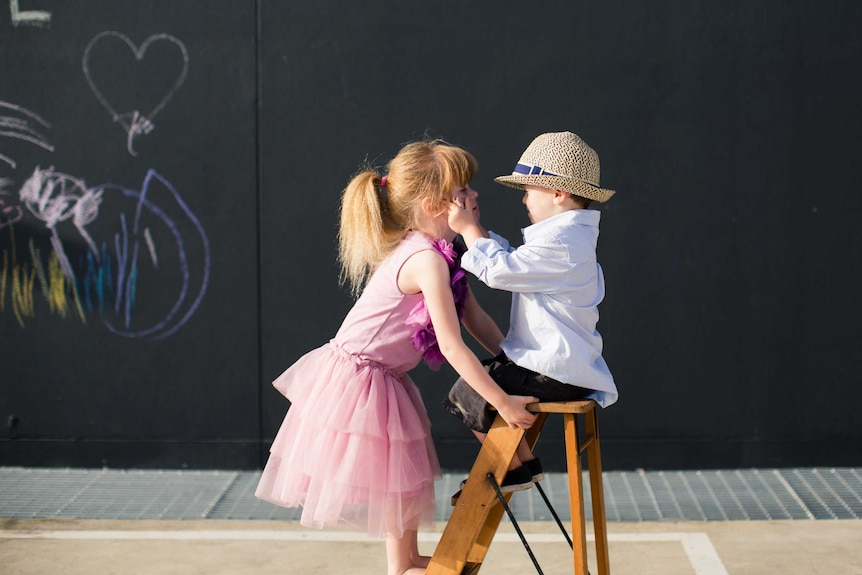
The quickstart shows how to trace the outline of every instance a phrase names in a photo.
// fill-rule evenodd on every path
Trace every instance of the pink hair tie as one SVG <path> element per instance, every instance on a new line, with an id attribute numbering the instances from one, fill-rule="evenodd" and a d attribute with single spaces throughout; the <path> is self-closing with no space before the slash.
<path id="1" fill-rule="evenodd" d="M 383 188 L 387 187 L 386 186 L 388 176 L 383 176 L 381 179 L 380 187 Z"/>

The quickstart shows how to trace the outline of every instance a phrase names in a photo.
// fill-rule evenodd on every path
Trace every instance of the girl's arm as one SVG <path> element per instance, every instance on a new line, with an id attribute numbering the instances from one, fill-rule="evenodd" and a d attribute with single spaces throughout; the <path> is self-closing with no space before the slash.
<path id="1" fill-rule="evenodd" d="M 463 324 L 467 330 L 473 337 L 478 342 L 493 355 L 497 355 L 501 350 L 500 345 L 505 336 L 491 317 L 485 311 L 478 302 L 471 291 L 469 291 L 464 311 Z"/>
<path id="2" fill-rule="evenodd" d="M 424 250 L 410 257 L 401 268 L 398 281 L 399 288 L 405 293 L 422 292 L 434 328 L 441 353 L 460 376 L 497 410 L 511 428 L 529 428 L 537 416 L 525 409 L 526 404 L 538 401 L 537 397 L 515 396 L 506 394 L 487 373 L 477 358 L 463 340 L 450 285 L 449 270 L 444 258 L 434 250 Z"/>

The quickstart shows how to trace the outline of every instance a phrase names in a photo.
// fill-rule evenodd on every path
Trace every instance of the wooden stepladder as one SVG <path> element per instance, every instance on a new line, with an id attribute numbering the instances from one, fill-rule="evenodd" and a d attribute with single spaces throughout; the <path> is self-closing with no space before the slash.
<path id="1" fill-rule="evenodd" d="M 538 414 L 535 424 L 528 430 L 511 430 L 498 414 L 480 450 L 426 571 L 426 575 L 472 575 L 479 571 L 504 513 L 491 477 L 499 484 L 502 480 L 521 440 L 524 436 L 531 447 L 535 446 L 548 415 L 563 414 L 572 530 L 571 540 L 575 575 L 588 575 L 586 531 L 581 454 L 585 450 L 587 454 L 597 561 L 599 575 L 610 575 L 598 428 L 595 409 L 597 404 L 592 399 L 566 402 L 542 402 L 528 405 L 527 409 Z M 584 438 L 579 437 L 578 415 L 584 418 Z M 508 503 L 512 493 L 503 496 Z"/>

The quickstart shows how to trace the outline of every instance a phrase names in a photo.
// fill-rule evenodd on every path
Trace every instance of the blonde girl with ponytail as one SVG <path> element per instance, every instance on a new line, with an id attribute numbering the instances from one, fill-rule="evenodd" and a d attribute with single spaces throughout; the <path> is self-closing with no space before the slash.
<path id="1" fill-rule="evenodd" d="M 433 369 L 446 361 L 515 428 L 528 428 L 536 418 L 524 406 L 537 398 L 508 395 L 494 382 L 461 337 L 461 322 L 486 350 L 496 355 L 504 335 L 474 299 L 452 243 L 456 235 L 448 225 L 449 217 L 466 208 L 466 200 L 478 196 L 469 185 L 478 164 L 468 151 L 441 140 L 424 140 L 406 144 L 390 162 L 383 174 L 369 167 L 354 175 L 342 193 L 338 244 L 341 278 L 357 299 L 335 336 L 327 343 L 303 356 L 272 383 L 292 404 L 275 439 L 255 495 L 285 507 L 302 506 L 301 524 L 320 528 L 347 522 L 373 536 L 386 537 L 387 575 L 417 575 L 424 572 L 429 558 L 419 555 L 416 531 L 434 521 L 434 480 L 441 475 L 424 404 L 408 372 L 424 360 Z"/>

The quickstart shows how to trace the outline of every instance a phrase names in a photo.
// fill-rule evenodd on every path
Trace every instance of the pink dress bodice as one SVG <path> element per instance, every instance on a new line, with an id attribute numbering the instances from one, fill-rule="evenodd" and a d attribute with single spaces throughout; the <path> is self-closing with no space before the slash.
<path id="1" fill-rule="evenodd" d="M 418 232 L 410 232 L 395 250 L 382 263 L 369 280 L 362 294 L 344 320 L 333 341 L 340 349 L 359 358 L 377 363 L 385 368 L 400 372 L 406 372 L 416 367 L 423 357 L 411 342 L 409 337 L 417 328 L 408 323 L 409 312 L 424 298 L 422 294 L 404 294 L 398 289 L 397 278 L 402 266 L 411 256 L 420 251 L 433 248 L 428 238 Z"/>

